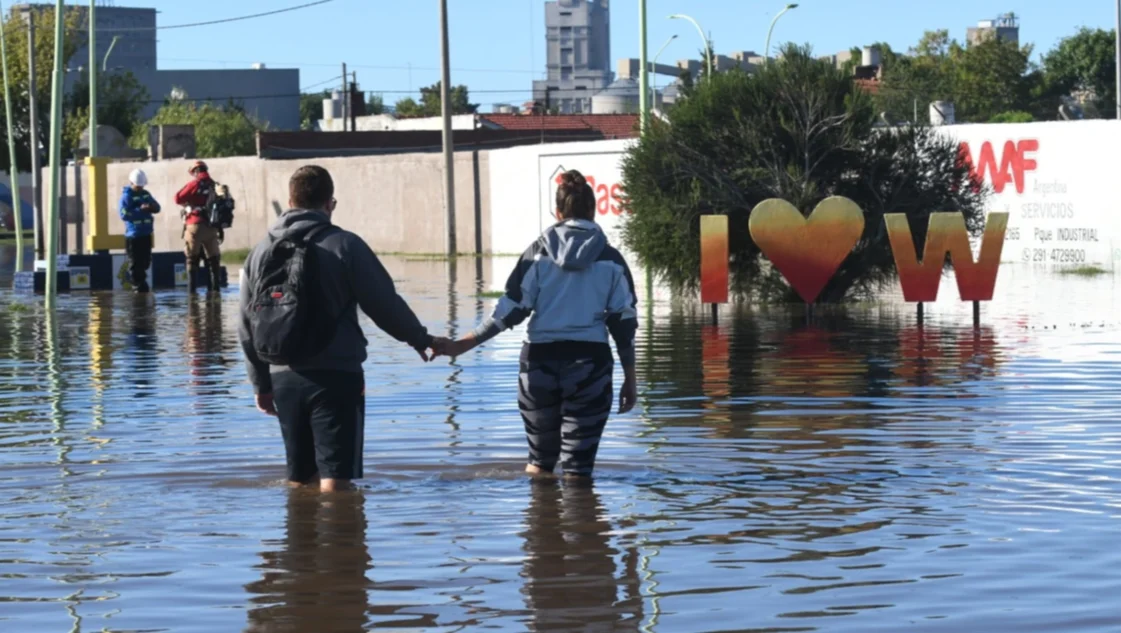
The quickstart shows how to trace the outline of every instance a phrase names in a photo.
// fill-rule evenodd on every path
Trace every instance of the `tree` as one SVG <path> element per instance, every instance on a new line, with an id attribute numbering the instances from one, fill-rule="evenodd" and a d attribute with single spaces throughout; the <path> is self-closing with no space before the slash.
<path id="1" fill-rule="evenodd" d="M 989 37 L 956 53 L 952 71 L 952 99 L 955 104 L 956 115 L 962 122 L 985 122 L 1002 112 L 1015 110 L 1022 111 L 1033 110 L 1036 106 L 1032 99 L 1033 89 L 1040 79 L 1031 62 L 1032 47 L 1028 45 L 1022 47 L 1013 42 L 993 37 Z"/>
<path id="2" fill-rule="evenodd" d="M 331 93 L 328 89 L 323 91 L 314 93 L 305 93 L 300 95 L 300 104 L 301 130 L 315 130 L 317 122 L 323 118 L 323 100 L 331 98 Z"/>
<path id="3" fill-rule="evenodd" d="M 386 107 L 382 95 L 378 94 L 370 94 L 366 103 L 366 115 L 378 115 L 386 113 Z"/>
<path id="4" fill-rule="evenodd" d="M 31 8 L 36 27 L 35 55 L 36 63 L 36 94 L 39 123 L 39 142 L 33 143 L 30 138 L 28 125 L 30 110 L 27 92 L 29 72 L 26 22 L 21 16 L 9 14 L 4 17 L 2 28 L 6 39 L 9 75 L 8 79 L 11 87 L 13 112 L 19 169 L 30 170 L 30 152 L 32 146 L 45 148 L 49 145 L 50 135 L 51 78 L 54 58 L 54 9 Z M 80 28 L 80 14 L 76 11 L 66 12 L 64 27 L 66 34 L 63 44 L 63 57 L 69 60 L 85 42 L 86 35 Z M 10 159 L 7 150 L 0 153 L 0 169 L 10 170 Z M 0 127 L 0 140 L 7 145 L 6 124 Z M 0 93 L 0 104 L 4 94 Z"/>
<path id="5" fill-rule="evenodd" d="M 114 71 L 98 75 L 98 124 L 114 127 L 126 137 L 130 136 L 137 125 L 141 123 L 140 114 L 149 100 L 149 92 L 130 71 Z M 76 82 L 64 102 L 65 117 L 63 135 L 63 155 L 69 155 L 80 146 L 81 135 L 89 129 L 89 74 L 83 73 L 82 78 Z"/>
<path id="6" fill-rule="evenodd" d="M 1110 118 L 1116 117 L 1114 104 L 1116 97 L 1115 74 L 1116 70 L 1115 49 L 1115 31 L 1083 28 L 1077 34 L 1063 39 L 1058 46 L 1043 56 L 1043 76 L 1048 85 L 1056 94 L 1067 95 L 1080 92 L 1086 97 L 1089 104 Z"/>
<path id="7" fill-rule="evenodd" d="M 220 106 L 209 103 L 198 104 L 185 97 L 178 99 L 170 99 L 146 125 L 136 127 L 130 141 L 132 147 L 141 148 L 147 145 L 147 127 L 153 125 L 193 125 L 195 130 L 197 156 L 204 158 L 252 155 L 256 153 L 256 131 L 267 129 L 264 125 L 252 118 L 238 104 L 230 103 Z"/>
<path id="8" fill-rule="evenodd" d="M 896 119 L 912 119 L 916 105 L 925 109 L 930 102 L 945 100 L 955 104 L 956 118 L 963 122 L 985 122 L 1004 111 L 1027 111 L 1040 118 L 1053 111 L 1058 103 L 1045 92 L 1041 73 L 1030 61 L 1032 48 L 994 37 L 963 47 L 944 31 L 927 31 L 908 56 L 885 55 L 883 78 L 876 100 L 877 108 Z"/>
<path id="9" fill-rule="evenodd" d="M 930 102 L 951 99 L 954 93 L 953 82 L 953 64 L 955 59 L 952 55 L 960 50 L 960 46 L 949 38 L 948 31 L 927 31 L 907 57 L 899 55 L 886 46 L 880 50 L 883 61 L 883 72 L 880 88 L 875 100 L 877 109 L 898 120 L 911 120 L 918 105 L 924 110 Z"/>
<path id="10" fill-rule="evenodd" d="M 442 83 L 438 82 L 430 86 L 421 88 L 420 93 L 421 98 L 419 103 L 410 97 L 399 100 L 395 107 L 395 113 L 399 116 L 438 116 L 442 115 L 440 91 Z M 452 114 L 471 114 L 477 112 L 478 104 L 469 104 L 467 87 L 462 85 L 452 87 L 450 93 Z"/>
<path id="11" fill-rule="evenodd" d="M 421 107 L 412 97 L 406 97 L 396 102 L 394 109 L 395 115 L 399 117 L 409 117 L 426 116 L 423 112 Z"/>
<path id="12" fill-rule="evenodd" d="M 918 244 L 925 240 L 926 222 L 933 211 L 961 211 L 972 234 L 980 234 L 986 189 L 971 176 L 968 166 L 960 160 L 957 142 L 931 128 L 919 126 L 883 131 L 874 129 L 877 116 L 870 97 L 833 65 L 813 58 L 806 48 L 787 47 L 781 60 L 770 63 L 751 76 L 736 69 L 701 82 L 668 113 L 668 123 L 654 119 L 648 132 L 628 151 L 623 168 L 629 213 L 623 228 L 623 242 L 647 268 L 678 290 L 695 290 L 699 283 L 699 217 L 710 213 L 729 216 L 732 285 L 737 296 L 789 300 L 796 297 L 777 273 L 767 265 L 747 231 L 749 212 L 762 200 L 781 197 L 808 215 L 823 198 L 837 194 L 852 199 L 865 211 L 864 235 L 820 296 L 821 301 L 838 301 L 874 290 L 893 280 L 894 261 L 882 219 L 885 213 L 905 213 Z"/>

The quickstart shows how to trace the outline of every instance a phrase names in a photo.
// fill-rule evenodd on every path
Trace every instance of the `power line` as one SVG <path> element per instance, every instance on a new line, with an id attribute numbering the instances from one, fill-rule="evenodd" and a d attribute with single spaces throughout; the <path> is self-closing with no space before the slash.
<path id="1" fill-rule="evenodd" d="M 280 9 L 249 15 L 185 24 L 150 27 L 130 27 L 97 29 L 100 31 L 127 32 L 180 29 L 215 25 L 247 20 L 290 12 L 333 2 L 335 0 L 317 0 L 317 1 Z"/>
<path id="2" fill-rule="evenodd" d="M 161 56 L 159 61 L 223 64 L 240 64 L 265 63 L 269 65 L 278 66 L 323 67 L 338 68 L 338 63 L 319 63 L 255 60 L 229 60 L 186 58 L 170 58 Z M 438 67 L 348 64 L 348 67 L 366 70 L 392 70 L 407 71 L 411 70 L 434 71 L 440 71 Z M 546 71 L 538 71 L 514 69 L 451 68 L 453 72 L 493 73 L 544 75 Z"/>
<path id="3" fill-rule="evenodd" d="M 317 1 L 280 9 L 249 15 L 192 23 L 173 25 L 149 27 L 114 27 L 96 28 L 100 32 L 112 32 L 116 33 L 133 32 L 146 32 L 209 26 L 242 21 L 285 13 L 334 2 L 336 0 L 317 0 Z M 66 27 L 67 34 L 88 30 L 88 15 L 86 21 L 74 28 Z M 28 5 L 27 11 L 41 13 L 54 13 L 53 8 L 49 9 L 42 8 L 32 5 Z M 26 31 L 28 26 L 24 23 L 14 26 L 17 30 Z M 79 9 L 84 7 L 66 5 L 64 11 Z M 253 62 L 238 62 L 242 63 L 255 63 Z"/>
<path id="4" fill-rule="evenodd" d="M 334 82 L 342 78 L 341 76 L 338 76 L 301 88 L 301 93 L 305 93 L 312 89 Z"/>

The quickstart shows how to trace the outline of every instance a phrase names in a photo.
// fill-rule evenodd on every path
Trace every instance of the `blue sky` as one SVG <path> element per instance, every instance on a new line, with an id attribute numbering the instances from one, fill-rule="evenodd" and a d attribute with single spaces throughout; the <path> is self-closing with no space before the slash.
<path id="1" fill-rule="evenodd" d="M 357 72 L 361 89 L 380 91 L 389 103 L 439 79 L 438 0 L 334 0 L 328 4 L 285 14 L 223 25 L 160 31 L 158 48 L 161 68 L 243 68 L 260 61 L 272 67 L 300 67 L 302 87 L 310 87 L 338 76 L 341 61 Z M 1113 28 L 1115 0 L 859 0 L 801 0 L 800 7 L 784 16 L 777 25 L 772 46 L 789 41 L 811 44 L 819 55 L 885 40 L 900 51 L 915 43 L 925 30 L 947 28 L 957 39 L 964 39 L 966 27 L 1011 10 L 1021 16 L 1021 41 L 1035 43 L 1037 52 L 1044 51 L 1082 26 Z M 543 0 L 449 0 L 452 82 L 466 84 L 484 112 L 494 103 L 526 101 L 531 81 L 542 76 L 544 66 Z M 695 56 L 701 45 L 699 34 L 686 22 L 667 20 L 665 16 L 678 12 L 691 14 L 712 36 L 717 53 L 744 50 L 762 51 L 769 22 L 786 0 L 648 0 L 649 51 L 651 55 L 674 33 L 680 37 L 664 52 L 661 62 Z M 116 5 L 157 7 L 161 26 L 232 17 L 300 4 L 308 0 L 116 0 Z M 612 0 L 612 58 L 638 57 L 638 0 Z"/>

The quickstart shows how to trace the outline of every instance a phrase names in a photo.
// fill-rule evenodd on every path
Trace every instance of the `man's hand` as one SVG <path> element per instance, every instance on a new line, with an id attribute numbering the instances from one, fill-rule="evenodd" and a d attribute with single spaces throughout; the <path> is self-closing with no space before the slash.
<path id="1" fill-rule="evenodd" d="M 273 393 L 268 393 L 266 394 L 256 394 L 255 399 L 257 409 L 262 413 L 273 416 L 278 416 L 278 413 L 275 407 Z"/>
<path id="2" fill-rule="evenodd" d="M 637 402 L 637 387 L 634 367 L 628 367 L 624 369 L 625 375 L 624 382 L 620 390 L 619 401 L 619 414 L 623 414 L 632 410 L 635 406 Z"/>
<path id="3" fill-rule="evenodd" d="M 438 350 L 440 350 L 450 342 L 448 338 L 435 336 L 434 335 L 428 349 L 419 349 L 416 350 L 424 362 L 428 362 L 441 354 Z M 430 356 L 427 350 L 429 349 L 433 350 Z"/>

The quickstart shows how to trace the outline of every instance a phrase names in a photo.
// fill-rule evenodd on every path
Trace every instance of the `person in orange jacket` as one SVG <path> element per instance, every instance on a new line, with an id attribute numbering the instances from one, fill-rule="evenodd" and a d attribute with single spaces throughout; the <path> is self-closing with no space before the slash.
<path id="1" fill-rule="evenodd" d="M 201 259 L 205 256 L 209 279 L 208 287 L 210 291 L 220 291 L 220 248 L 221 234 L 220 229 L 210 226 L 207 207 L 215 193 L 217 184 L 211 179 L 206 162 L 196 161 L 189 170 L 193 179 L 176 194 L 175 203 L 183 208 L 185 251 L 188 264 L 189 290 L 194 293 L 197 289 L 197 276 Z"/>

